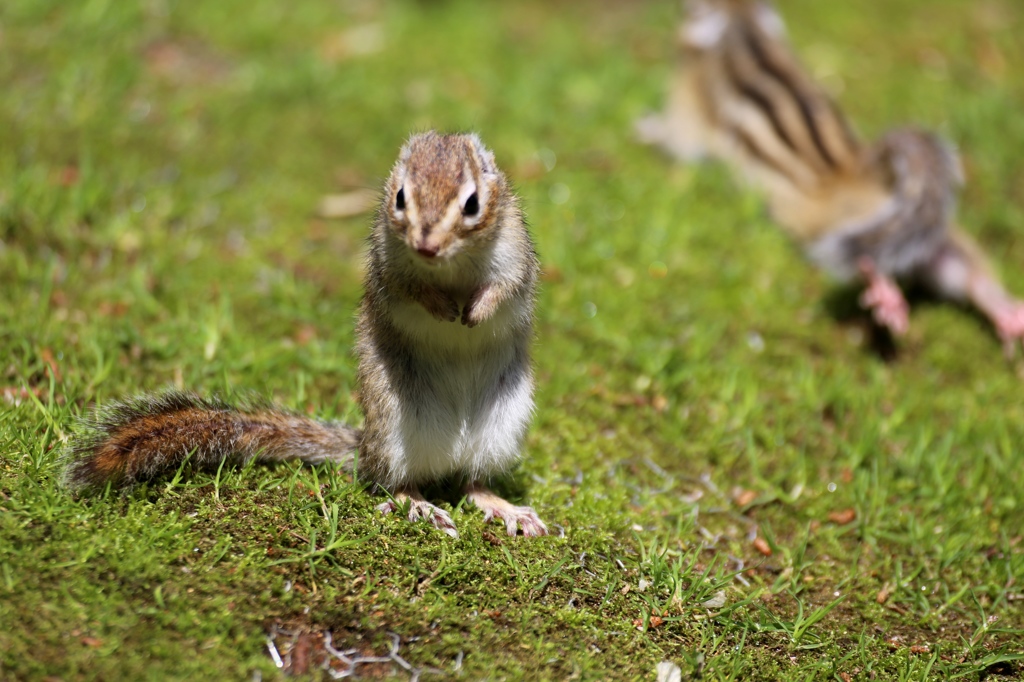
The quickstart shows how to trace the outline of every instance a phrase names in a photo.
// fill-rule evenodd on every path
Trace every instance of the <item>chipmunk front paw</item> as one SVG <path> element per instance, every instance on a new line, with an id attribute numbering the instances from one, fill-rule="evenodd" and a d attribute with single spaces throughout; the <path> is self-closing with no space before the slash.
<path id="1" fill-rule="evenodd" d="M 420 302 L 430 315 L 436 319 L 443 322 L 453 322 L 459 319 L 460 311 L 459 305 L 455 300 L 439 291 L 435 290 L 428 290 L 423 293 Z"/>
<path id="2" fill-rule="evenodd" d="M 493 315 L 497 307 L 497 299 L 492 288 L 485 285 L 474 292 L 469 301 L 462 312 L 461 321 L 463 325 L 472 328 L 484 321 Z"/>

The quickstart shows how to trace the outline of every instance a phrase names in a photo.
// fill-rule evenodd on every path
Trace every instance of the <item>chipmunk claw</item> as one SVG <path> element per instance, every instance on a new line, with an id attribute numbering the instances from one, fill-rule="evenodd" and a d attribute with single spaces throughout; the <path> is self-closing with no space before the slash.
<path id="1" fill-rule="evenodd" d="M 532 507 L 524 506 L 515 506 L 495 494 L 483 486 L 473 484 L 467 491 L 467 495 L 470 501 L 484 512 L 484 521 L 489 522 L 497 518 L 504 522 L 507 534 L 511 536 L 517 535 L 517 531 L 521 530 L 524 537 L 537 537 L 547 535 L 548 529 Z"/>
<path id="2" fill-rule="evenodd" d="M 507 534 L 514 537 L 521 528 L 524 537 L 535 537 L 547 535 L 547 527 L 531 507 L 510 506 L 506 509 L 498 510 L 489 509 L 485 513 L 484 519 L 486 523 L 494 519 L 498 519 L 504 522 Z"/>
<path id="3" fill-rule="evenodd" d="M 515 516 L 505 516 L 506 530 L 508 535 L 512 536 L 516 535 L 516 525 L 518 525 L 524 537 L 536 537 L 548 535 L 548 530 L 546 525 L 531 507 L 514 507 Z"/>
<path id="4" fill-rule="evenodd" d="M 448 300 L 443 304 L 436 308 L 433 312 L 434 317 L 440 321 L 445 322 L 454 322 L 458 320 L 460 316 L 460 312 L 458 304 L 453 300 Z"/>
<path id="5" fill-rule="evenodd" d="M 410 522 L 416 522 L 422 520 L 428 521 L 435 527 L 454 539 L 458 538 L 459 534 L 455 525 L 449 514 L 445 511 L 425 500 L 406 496 L 402 499 L 398 496 L 393 500 L 389 500 L 377 506 L 377 510 L 385 514 L 399 511 L 407 501 L 410 508 L 406 519 Z"/>
<path id="6" fill-rule="evenodd" d="M 470 328 L 474 327 L 486 320 L 494 314 L 498 305 L 498 295 L 493 287 L 485 285 L 474 291 L 462 312 L 461 319 L 462 324 Z"/>
<path id="7" fill-rule="evenodd" d="M 459 305 L 454 299 L 435 289 L 431 288 L 424 288 L 419 294 L 419 302 L 430 315 L 435 319 L 442 322 L 453 322 L 459 319 L 461 311 Z"/>

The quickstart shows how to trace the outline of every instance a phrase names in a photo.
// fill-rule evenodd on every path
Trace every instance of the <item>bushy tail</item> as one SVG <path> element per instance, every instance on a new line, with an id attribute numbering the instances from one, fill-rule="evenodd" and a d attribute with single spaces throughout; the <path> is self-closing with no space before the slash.
<path id="1" fill-rule="evenodd" d="M 204 399 L 190 392 L 170 391 L 160 394 L 139 396 L 98 410 L 83 421 L 82 431 L 67 450 L 64 479 L 67 486 L 76 489 L 101 487 L 109 483 L 116 487 L 128 486 L 175 471 L 185 462 L 197 468 L 217 468 L 222 462 L 243 463 L 253 459 L 264 461 L 295 459 L 314 464 L 329 461 L 346 462 L 359 444 L 360 431 L 344 424 L 317 421 L 267 404 L 250 403 L 234 406 L 217 399 Z"/>

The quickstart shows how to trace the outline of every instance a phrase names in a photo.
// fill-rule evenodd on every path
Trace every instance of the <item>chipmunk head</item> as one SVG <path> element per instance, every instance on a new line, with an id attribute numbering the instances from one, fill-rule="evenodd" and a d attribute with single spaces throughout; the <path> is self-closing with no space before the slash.
<path id="1" fill-rule="evenodd" d="M 479 240 L 487 240 L 497 223 L 499 199 L 503 191 L 503 178 L 496 166 L 493 155 L 475 134 L 447 135 L 428 132 L 413 136 L 403 148 L 386 186 L 385 207 L 390 228 L 403 239 L 418 261 L 429 264 L 447 261 Z"/>
<path id="2" fill-rule="evenodd" d="M 683 46 L 698 51 L 708 50 L 717 46 L 733 22 L 747 21 L 770 38 L 781 39 L 785 37 L 785 24 L 771 3 L 764 0 L 684 0 L 685 20 L 680 28 L 679 39 Z"/>

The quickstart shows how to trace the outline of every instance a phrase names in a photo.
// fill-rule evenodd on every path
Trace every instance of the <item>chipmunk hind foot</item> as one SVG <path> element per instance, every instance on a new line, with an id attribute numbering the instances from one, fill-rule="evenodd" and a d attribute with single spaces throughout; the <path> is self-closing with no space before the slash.
<path id="1" fill-rule="evenodd" d="M 903 335 L 909 330 L 909 306 L 898 284 L 891 278 L 880 272 L 869 259 L 863 259 L 860 263 L 860 269 L 868 284 L 861 296 L 859 301 L 862 307 L 870 311 L 876 323 L 888 329 L 895 335 Z"/>
<path id="2" fill-rule="evenodd" d="M 423 520 L 429 521 L 435 528 L 440 530 L 450 537 L 457 539 L 459 534 L 455 525 L 449 514 L 426 500 L 417 488 L 407 488 L 398 490 L 394 493 L 391 499 L 377 506 L 377 511 L 386 514 L 400 511 L 408 505 L 407 521 L 412 522 Z"/>
<path id="3" fill-rule="evenodd" d="M 517 533 L 520 528 L 524 537 L 535 537 L 548 535 L 547 527 L 532 507 L 514 505 L 505 500 L 480 483 L 473 483 L 466 487 L 466 495 L 470 502 L 483 511 L 485 515 L 484 520 L 488 522 L 496 518 L 501 520 L 505 523 L 507 535 L 514 537 Z"/>
<path id="4" fill-rule="evenodd" d="M 991 317 L 996 333 L 1002 342 L 1006 357 L 1012 359 L 1016 354 L 1017 348 L 1024 343 L 1024 302 L 1015 299 L 1013 302 L 995 312 Z"/>

